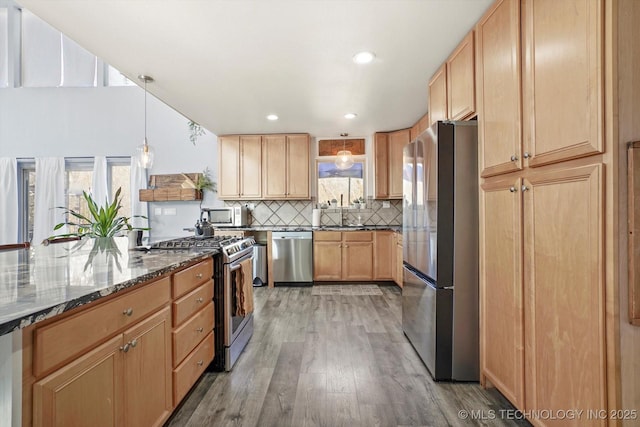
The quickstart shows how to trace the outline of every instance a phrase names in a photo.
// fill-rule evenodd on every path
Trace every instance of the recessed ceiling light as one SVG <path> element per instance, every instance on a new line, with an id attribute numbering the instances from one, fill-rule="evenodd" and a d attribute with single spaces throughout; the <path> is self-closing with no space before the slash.
<path id="1" fill-rule="evenodd" d="M 372 62 L 375 57 L 375 54 L 371 52 L 364 51 L 358 53 L 353 56 L 353 61 L 358 64 L 366 64 Z"/>
<path id="2" fill-rule="evenodd" d="M 353 113 L 346 113 L 344 116 L 344 118 L 349 119 L 353 119 L 358 116 L 356 115 L 358 114 Z"/>
<path id="3" fill-rule="evenodd" d="M 273 114 L 270 114 L 266 116 L 267 119 L 271 121 L 279 120 L 278 119 L 279 117 L 277 115 Z"/>

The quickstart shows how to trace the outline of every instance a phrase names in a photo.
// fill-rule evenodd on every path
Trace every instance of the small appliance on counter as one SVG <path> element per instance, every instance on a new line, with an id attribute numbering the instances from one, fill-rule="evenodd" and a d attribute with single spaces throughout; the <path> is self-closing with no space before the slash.
<path id="1" fill-rule="evenodd" d="M 248 225 L 248 210 L 246 206 L 237 206 L 233 207 L 209 208 L 203 208 L 201 211 L 201 216 L 206 212 L 208 221 L 212 227 L 244 227 Z"/>

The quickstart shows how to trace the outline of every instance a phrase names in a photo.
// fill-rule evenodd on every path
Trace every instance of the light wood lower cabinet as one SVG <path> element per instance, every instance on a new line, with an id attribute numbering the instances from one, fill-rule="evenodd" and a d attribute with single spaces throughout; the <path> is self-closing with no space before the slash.
<path id="1" fill-rule="evenodd" d="M 603 165 L 596 164 L 580 167 L 552 168 L 530 172 L 521 178 L 496 178 L 484 181 L 481 194 L 481 252 L 480 289 L 481 337 L 481 377 L 493 384 L 518 408 L 527 411 L 546 410 L 556 414 L 568 408 L 580 410 L 608 410 L 607 397 L 604 270 L 602 254 L 604 248 Z M 604 419 L 579 419 L 580 426 L 606 425 Z M 535 426 L 561 425 L 546 419 L 530 419 Z"/>
<path id="2" fill-rule="evenodd" d="M 526 410 L 548 410 L 554 413 L 567 408 L 608 410 L 605 341 L 605 301 L 603 252 L 604 248 L 603 168 L 600 164 L 576 168 L 553 170 L 532 174 L 523 182 L 524 232 L 524 252 L 525 396 Z M 579 420 L 581 426 L 605 425 L 605 420 L 595 418 Z M 533 419 L 532 424 L 542 426 L 560 425 L 552 420 Z"/>
<path id="3" fill-rule="evenodd" d="M 480 289 L 481 349 L 481 383 L 485 385 L 487 379 L 503 393 L 516 407 L 524 408 L 524 339 L 523 306 L 522 249 L 522 204 L 521 179 L 517 178 L 505 179 L 486 180 L 482 187 L 480 202 L 481 216 L 480 242 L 481 246 L 480 271 L 482 285 Z"/>
<path id="4" fill-rule="evenodd" d="M 37 382 L 33 385 L 33 426 L 69 426 L 80 425 L 103 426 L 148 426 L 161 425 L 168 417 L 172 409 L 171 390 L 170 308 L 166 307 L 157 313 Z"/>
<path id="5" fill-rule="evenodd" d="M 395 276 L 394 264 L 395 250 L 393 235 L 391 231 L 320 231 L 314 232 L 314 281 L 354 281 L 393 280 Z"/>
<path id="6" fill-rule="evenodd" d="M 395 274 L 393 269 L 395 266 L 395 242 L 394 233 L 391 231 L 376 231 L 374 234 L 374 249 L 375 251 L 373 259 L 374 263 L 374 280 L 393 280 Z"/>

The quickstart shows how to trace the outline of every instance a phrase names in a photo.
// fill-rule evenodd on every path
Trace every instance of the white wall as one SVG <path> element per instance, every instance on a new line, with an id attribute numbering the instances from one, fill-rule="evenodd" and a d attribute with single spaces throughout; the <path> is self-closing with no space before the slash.
<path id="1" fill-rule="evenodd" d="M 99 155 L 112 156 L 131 156 L 142 142 L 144 134 L 144 91 L 138 87 L 99 87 L 95 88 L 32 88 L 0 89 L 0 157 L 43 157 L 47 156 L 80 157 Z M 195 146 L 188 140 L 188 119 L 148 94 L 148 117 L 147 134 L 149 143 L 156 151 L 154 165 L 149 174 L 189 173 L 200 172 L 209 166 L 213 179 L 217 182 L 217 137 L 209 131 L 199 139 Z M 151 233 L 153 237 L 169 237 L 187 234 L 182 228 L 192 226 L 199 215 L 199 202 L 158 202 L 150 204 Z M 222 205 L 214 193 L 207 192 L 202 206 L 213 206 Z M 155 207 L 176 209 L 176 216 L 155 215 Z"/>

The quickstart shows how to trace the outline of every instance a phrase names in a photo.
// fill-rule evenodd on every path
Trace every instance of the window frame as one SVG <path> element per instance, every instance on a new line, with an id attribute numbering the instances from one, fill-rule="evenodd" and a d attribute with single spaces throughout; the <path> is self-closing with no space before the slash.
<path id="1" fill-rule="evenodd" d="M 319 204 L 324 201 L 319 200 L 319 189 L 320 185 L 319 180 L 319 163 L 333 163 L 337 160 L 338 156 L 324 156 L 316 158 L 315 167 L 315 186 L 316 192 L 315 196 Z M 365 201 L 367 200 L 367 160 L 366 155 L 353 155 L 352 158 L 354 163 L 362 163 L 363 196 L 362 196 Z M 349 197 L 346 204 L 343 208 L 350 208 L 352 204 Z"/>

